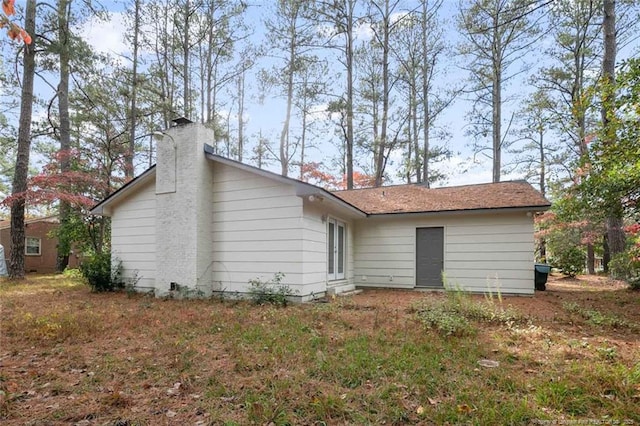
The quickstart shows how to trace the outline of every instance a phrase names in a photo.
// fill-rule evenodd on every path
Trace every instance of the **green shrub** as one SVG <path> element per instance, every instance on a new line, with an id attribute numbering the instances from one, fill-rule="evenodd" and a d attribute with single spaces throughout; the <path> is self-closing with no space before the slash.
<path id="1" fill-rule="evenodd" d="M 82 261 L 80 268 L 81 272 L 91 287 L 93 291 L 100 292 L 113 291 L 124 288 L 124 282 L 121 276 L 122 268 L 121 261 L 117 260 L 112 263 L 111 255 L 108 251 L 101 253 L 93 253 Z"/>
<path id="2" fill-rule="evenodd" d="M 249 291 L 252 301 L 256 304 L 261 305 L 267 303 L 279 306 L 286 306 L 288 303 L 288 297 L 293 296 L 295 293 L 289 286 L 280 284 L 285 275 L 278 271 L 271 280 L 266 281 L 256 278 L 249 280 L 250 287 Z"/>
<path id="3" fill-rule="evenodd" d="M 585 261 L 585 255 L 583 251 L 576 246 L 565 246 L 554 251 L 551 260 L 551 264 L 565 274 L 571 277 L 575 277 L 579 273 L 583 272 Z"/>
<path id="4" fill-rule="evenodd" d="M 466 292 L 459 289 L 446 291 L 446 298 L 429 300 L 416 309 L 418 319 L 429 328 L 435 329 L 440 333 L 448 336 L 452 335 L 459 336 L 472 335 L 477 331 L 471 322 L 477 322 L 508 325 L 525 320 L 519 313 L 512 308 L 502 306 L 501 296 L 498 292 L 498 298 L 494 300 L 492 296 L 488 295 L 482 300 L 476 299 Z"/>
<path id="5" fill-rule="evenodd" d="M 582 243 L 582 229 L 575 226 L 557 226 L 547 234 L 547 247 L 549 255 L 550 264 L 561 271 L 568 276 L 573 277 L 582 272 L 585 266 L 586 254 L 584 246 Z"/>
<path id="6" fill-rule="evenodd" d="M 434 303 L 418 308 L 417 315 L 420 321 L 428 328 L 435 329 L 440 333 L 447 336 L 463 336 L 473 334 L 475 330 L 465 316 L 457 310 L 454 305 L 445 303 L 439 304 Z"/>

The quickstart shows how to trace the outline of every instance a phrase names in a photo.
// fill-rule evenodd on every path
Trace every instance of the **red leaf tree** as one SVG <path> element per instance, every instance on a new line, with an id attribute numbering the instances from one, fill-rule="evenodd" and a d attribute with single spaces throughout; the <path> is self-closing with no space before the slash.
<path id="1" fill-rule="evenodd" d="M 32 40 L 30 34 L 18 25 L 11 21 L 9 17 L 15 14 L 15 0 L 2 0 L 2 6 L 3 14 L 0 14 L 0 28 L 6 28 L 8 37 L 12 40 L 18 41 L 22 41 L 27 44 L 31 44 Z"/>

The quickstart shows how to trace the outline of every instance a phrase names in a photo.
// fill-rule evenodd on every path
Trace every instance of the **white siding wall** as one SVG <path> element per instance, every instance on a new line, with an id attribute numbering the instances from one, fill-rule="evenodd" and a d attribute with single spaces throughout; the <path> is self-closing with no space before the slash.
<path id="1" fill-rule="evenodd" d="M 357 221 L 355 236 L 355 285 L 360 286 L 414 288 L 416 280 L 416 246 L 415 237 L 417 227 L 444 227 L 444 266 L 447 285 L 475 292 L 498 291 L 505 293 L 532 294 L 534 290 L 534 256 L 533 219 L 521 212 L 499 214 L 444 216 L 425 218 L 406 217 L 402 218 L 369 218 Z"/>
<path id="2" fill-rule="evenodd" d="M 317 202 L 310 202 L 305 199 L 304 204 L 303 233 L 302 240 L 304 283 L 315 295 L 326 291 L 327 283 L 327 223 L 322 221 L 323 212 Z"/>
<path id="3" fill-rule="evenodd" d="M 138 278 L 136 287 L 144 290 L 154 288 L 156 273 L 156 246 L 155 185 L 152 178 L 147 184 L 139 188 L 135 192 L 113 208 L 111 239 L 112 257 L 123 260 L 123 271 L 124 277 L 129 279 Z"/>
<path id="4" fill-rule="evenodd" d="M 344 219 L 338 214 L 331 214 L 322 201 L 311 202 L 304 200 L 303 258 L 304 282 L 314 293 L 324 292 L 328 289 L 333 292 L 349 291 L 354 289 L 353 246 L 353 223 Z M 346 227 L 346 250 L 345 279 L 334 281 L 327 281 L 327 235 L 328 227 L 327 223 L 322 221 L 322 215 L 334 218 L 344 223 Z"/>
<path id="5" fill-rule="evenodd" d="M 346 250 L 347 258 L 347 267 L 345 275 L 346 281 L 346 285 L 341 288 L 338 292 L 343 291 L 347 291 L 355 289 L 355 237 L 354 239 L 355 231 L 355 226 L 353 222 L 345 222 L 347 225 L 347 246 Z"/>
<path id="6" fill-rule="evenodd" d="M 213 199 L 211 211 L 213 250 L 213 271 L 214 291 L 222 291 L 227 293 L 246 292 L 249 287 L 248 280 L 256 278 L 269 281 L 279 271 L 285 274 L 283 283 L 298 291 L 300 296 L 306 296 L 305 280 L 303 276 L 303 226 L 302 199 L 296 195 L 294 185 L 287 185 L 226 165 L 214 163 Z"/>

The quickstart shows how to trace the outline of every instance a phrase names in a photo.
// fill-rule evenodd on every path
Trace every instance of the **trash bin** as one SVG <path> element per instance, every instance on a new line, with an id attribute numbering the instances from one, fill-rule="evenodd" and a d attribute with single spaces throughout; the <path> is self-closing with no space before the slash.
<path id="1" fill-rule="evenodd" d="M 551 269 L 551 266 L 546 264 L 535 264 L 535 289 L 541 291 L 546 291 L 546 285 L 547 279 Z"/>

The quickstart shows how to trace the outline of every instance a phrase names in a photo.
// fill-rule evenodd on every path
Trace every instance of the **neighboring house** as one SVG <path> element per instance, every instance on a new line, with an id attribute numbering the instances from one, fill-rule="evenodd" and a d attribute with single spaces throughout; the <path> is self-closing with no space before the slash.
<path id="1" fill-rule="evenodd" d="M 334 192 L 218 156 L 206 142 L 214 140 L 211 132 L 201 125 L 188 124 L 170 128 L 157 149 L 157 164 L 95 206 L 91 213 L 112 217 L 112 255 L 121 260 L 124 274 L 141 290 L 153 290 L 159 296 L 178 288 L 198 290 L 207 295 L 214 293 L 246 293 L 251 279 L 270 280 L 278 271 L 284 274 L 283 283 L 295 290 L 302 301 L 325 294 L 351 290 L 357 287 L 378 287 L 439 289 L 445 285 L 471 291 L 534 294 L 534 214 L 550 207 L 549 202 L 526 182 L 510 182 L 432 189 L 417 184 Z"/>
<path id="2" fill-rule="evenodd" d="M 41 218 L 27 219 L 25 222 L 25 272 L 51 273 L 56 271 L 57 255 L 57 247 L 58 241 L 56 237 L 52 236 L 53 232 L 59 225 L 59 221 L 57 216 L 50 216 Z M 10 220 L 0 221 L 0 244 L 5 248 L 4 252 L 7 265 L 9 264 L 11 247 Z M 72 254 L 69 258 L 69 267 L 74 268 L 78 266 L 79 262 L 76 254 Z"/>

